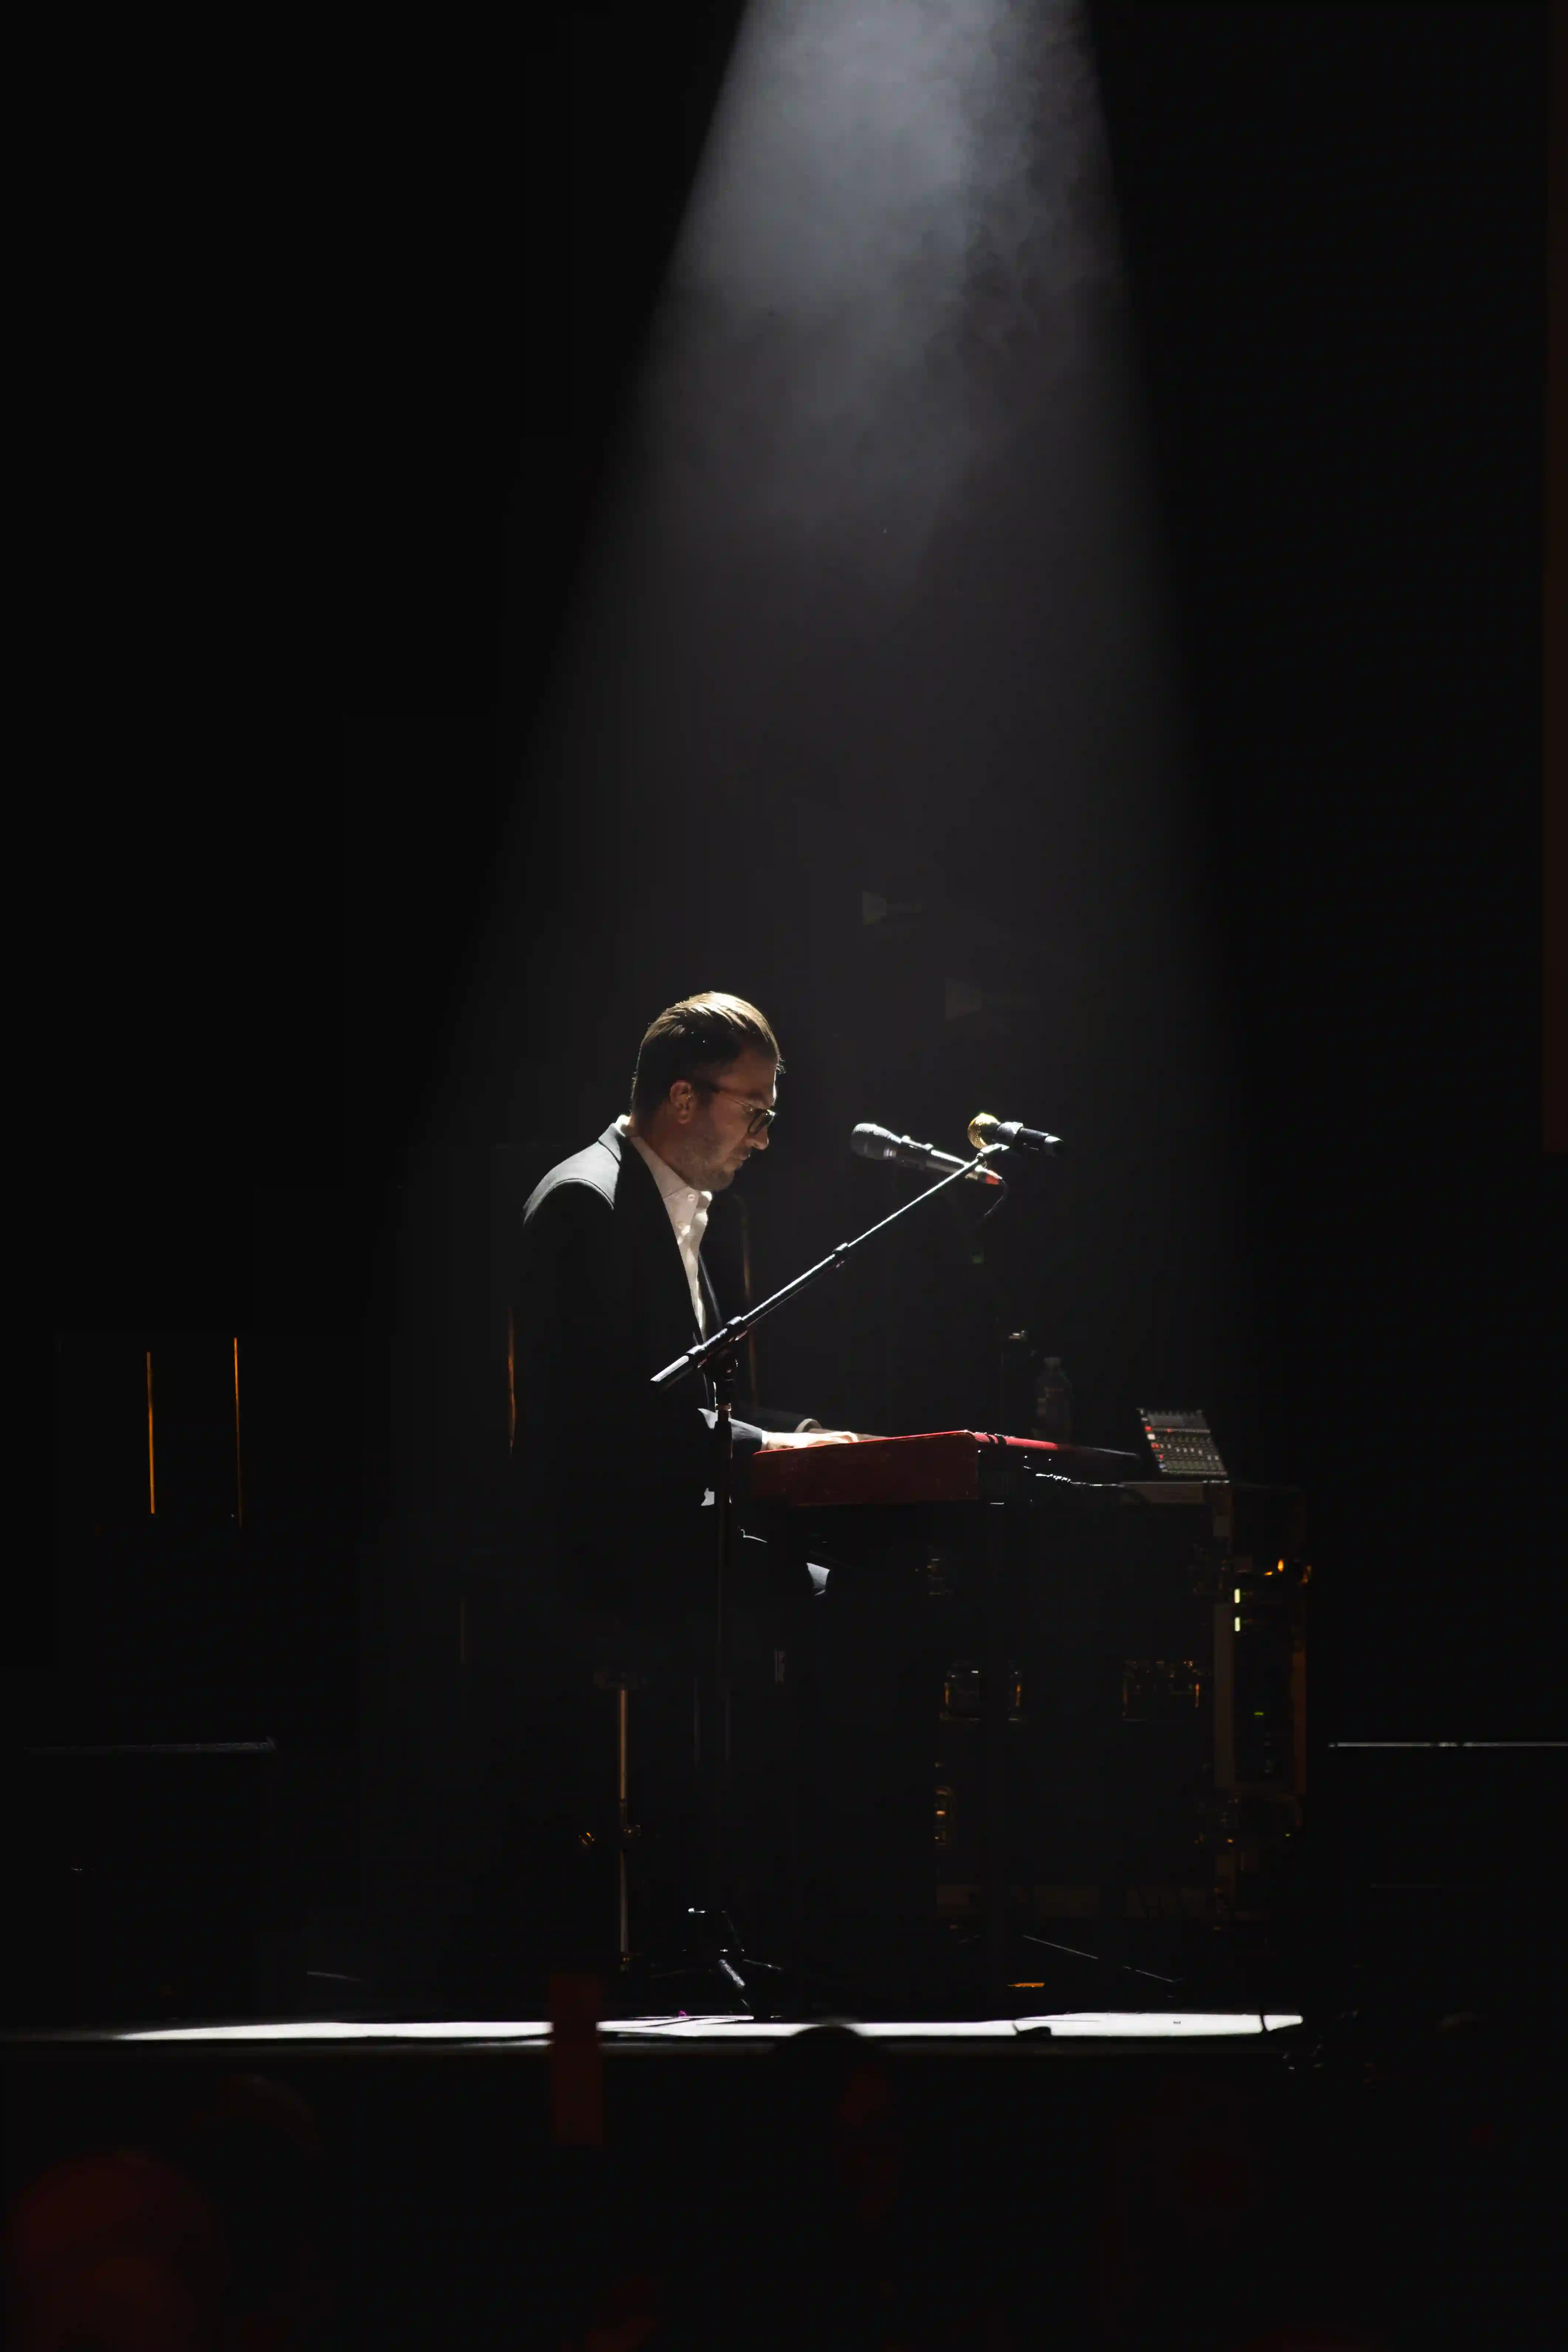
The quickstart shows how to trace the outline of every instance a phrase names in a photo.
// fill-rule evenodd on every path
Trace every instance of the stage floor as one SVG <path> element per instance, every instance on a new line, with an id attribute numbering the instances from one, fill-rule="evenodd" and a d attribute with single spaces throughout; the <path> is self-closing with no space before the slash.
<path id="1" fill-rule="evenodd" d="M 1463 2020 L 1380 2040 L 1361 2021 L 1213 2011 L 1070 2010 L 969 2021 L 763 2022 L 731 2015 L 637 2016 L 558 2042 L 539 2018 L 311 2018 L 12 2032 L 0 2037 L 8 2122 L 0 2202 L 43 2246 L 75 2230 L 91 2254 L 101 2209 L 131 2182 L 213 2205 L 255 2277 L 309 2281 L 327 2316 L 310 2342 L 558 2344 L 584 2336 L 593 2309 L 645 2295 L 650 2346 L 817 2341 L 826 2313 L 844 2322 L 833 2341 L 963 2348 L 1061 2337 L 1117 2352 L 1154 2342 L 1244 2347 L 1288 2325 L 1363 2341 L 1439 2340 L 1454 2310 L 1493 2317 L 1499 2278 L 1511 2282 L 1516 2323 L 1537 2301 L 1562 2189 L 1561 2162 L 1538 2160 L 1561 2076 Z M 899 2329 L 843 2332 L 882 2280 L 893 2282 Z"/>
<path id="2" fill-rule="evenodd" d="M 1082 2011 L 970 2021 L 863 2021 L 851 2019 L 760 2021 L 743 2015 L 668 2015 L 605 2021 L 597 2029 L 607 2049 L 671 2041 L 733 2047 L 770 2046 L 831 2024 L 879 2044 L 998 2044 L 1049 2039 L 1144 2042 L 1264 2034 L 1300 2026 L 1301 2017 L 1291 2013 Z M 42 2031 L 3 2037 L 12 2046 L 171 2043 L 195 2051 L 258 2044 L 295 2045 L 401 2043 L 533 2047 L 548 2046 L 552 2032 L 546 2021 L 294 2020 L 271 2021 Z"/>

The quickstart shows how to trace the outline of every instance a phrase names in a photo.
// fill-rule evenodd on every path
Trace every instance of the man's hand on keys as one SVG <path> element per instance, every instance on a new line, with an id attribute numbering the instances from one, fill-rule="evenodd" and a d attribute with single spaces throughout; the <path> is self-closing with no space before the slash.
<path id="1" fill-rule="evenodd" d="M 761 1451 L 765 1452 L 784 1449 L 797 1449 L 860 1442 L 860 1433 L 816 1429 L 772 1435 Z"/>

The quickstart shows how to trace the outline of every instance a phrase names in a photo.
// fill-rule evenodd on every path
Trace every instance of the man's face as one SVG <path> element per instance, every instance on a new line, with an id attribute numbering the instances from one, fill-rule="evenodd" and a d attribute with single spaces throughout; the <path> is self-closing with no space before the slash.
<path id="1" fill-rule="evenodd" d="M 678 1084 L 671 1093 L 671 1107 L 677 1115 L 679 1158 L 670 1160 L 689 1184 L 716 1192 L 727 1188 L 752 1152 L 767 1150 L 769 1138 L 765 1121 L 752 1130 L 760 1112 L 773 1109 L 776 1100 L 776 1065 L 764 1052 L 752 1048 L 702 1081 Z"/>

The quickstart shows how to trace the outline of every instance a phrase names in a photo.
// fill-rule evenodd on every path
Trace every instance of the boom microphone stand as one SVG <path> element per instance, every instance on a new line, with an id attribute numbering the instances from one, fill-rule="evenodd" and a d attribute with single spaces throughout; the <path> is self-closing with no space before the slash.
<path id="1" fill-rule="evenodd" d="M 1004 1142 L 981 1146 L 973 1161 L 963 1161 L 932 1185 L 827 1255 L 761 1302 L 735 1317 L 652 1376 L 651 1385 L 661 1391 L 694 1374 L 711 1372 L 715 1400 L 713 1495 L 715 1510 L 714 1661 L 717 1709 L 711 1832 L 712 1909 L 722 1915 L 724 1907 L 724 1823 L 731 1758 L 728 1605 L 734 1573 L 736 1519 L 733 1494 L 733 1413 L 737 1356 L 757 1324 L 831 1272 L 840 1271 L 854 1253 L 927 1202 L 993 1161 L 1009 1147 Z"/>

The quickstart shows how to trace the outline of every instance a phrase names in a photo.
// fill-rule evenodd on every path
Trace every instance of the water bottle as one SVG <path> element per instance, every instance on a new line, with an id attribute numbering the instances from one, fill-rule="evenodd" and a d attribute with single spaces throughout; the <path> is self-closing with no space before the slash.
<path id="1" fill-rule="evenodd" d="M 1037 1438 L 1064 1444 L 1070 1442 L 1072 1432 L 1073 1401 L 1071 1385 L 1059 1358 L 1048 1357 L 1041 1359 L 1035 1376 L 1033 1433 Z"/>

